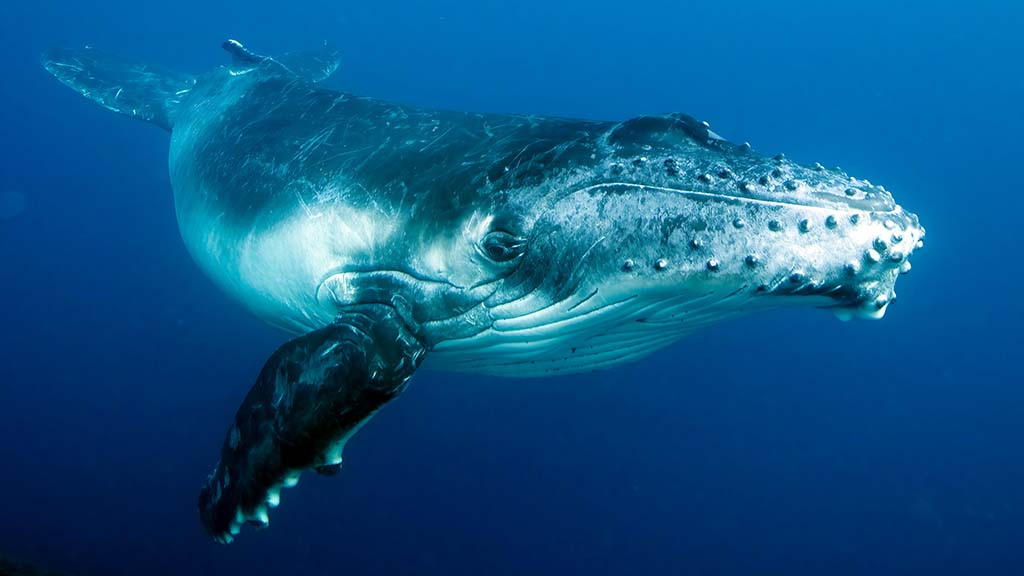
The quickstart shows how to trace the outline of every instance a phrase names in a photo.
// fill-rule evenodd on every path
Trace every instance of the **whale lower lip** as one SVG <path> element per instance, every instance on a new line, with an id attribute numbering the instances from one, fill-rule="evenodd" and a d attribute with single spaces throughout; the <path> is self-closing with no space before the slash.
<path id="1" fill-rule="evenodd" d="M 883 318 L 889 305 L 895 298 L 882 299 L 872 302 L 865 302 L 853 305 L 832 308 L 833 314 L 840 320 L 845 322 L 855 319 L 871 319 L 875 320 Z"/>

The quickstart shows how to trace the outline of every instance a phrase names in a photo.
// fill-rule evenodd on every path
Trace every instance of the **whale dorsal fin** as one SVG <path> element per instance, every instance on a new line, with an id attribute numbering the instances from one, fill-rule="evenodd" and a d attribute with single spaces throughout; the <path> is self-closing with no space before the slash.
<path id="1" fill-rule="evenodd" d="M 156 124 L 168 130 L 172 128 L 174 111 L 196 83 L 191 75 L 177 73 L 154 65 L 126 59 L 87 46 L 79 49 L 52 48 L 42 55 L 42 65 L 59 80 L 88 98 L 113 111 Z"/>
<path id="2" fill-rule="evenodd" d="M 325 44 L 319 49 L 286 53 L 281 55 L 272 57 L 259 55 L 249 50 L 240 42 L 231 38 L 223 43 L 222 47 L 232 56 L 232 69 L 240 71 L 249 71 L 260 66 L 264 66 L 299 77 L 309 82 L 320 82 L 331 76 L 338 68 L 340 64 L 339 52 Z"/>

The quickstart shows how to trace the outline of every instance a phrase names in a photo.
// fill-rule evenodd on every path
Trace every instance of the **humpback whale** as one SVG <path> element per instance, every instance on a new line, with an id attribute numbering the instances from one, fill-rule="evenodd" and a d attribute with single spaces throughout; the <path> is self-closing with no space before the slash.
<path id="1" fill-rule="evenodd" d="M 204 527 L 217 542 L 230 543 L 244 525 L 266 526 L 283 487 L 295 486 L 303 470 L 337 473 L 346 441 L 405 386 L 421 365 L 432 369 L 518 376 L 544 376 L 597 370 L 636 360 L 710 324 L 759 310 L 790 306 L 815 306 L 844 317 L 880 318 L 895 298 L 894 285 L 926 234 L 917 217 L 899 206 L 885 188 L 819 164 L 806 165 L 729 142 L 691 116 L 675 113 L 605 121 L 425 109 L 331 90 L 319 84 L 338 68 L 338 55 L 328 48 L 273 57 L 259 55 L 232 39 L 224 44 L 232 62 L 210 72 L 191 76 L 88 48 L 48 50 L 41 62 L 60 81 L 107 108 L 154 124 L 170 132 L 169 168 L 180 235 L 194 260 L 218 285 L 262 318 L 294 335 L 267 360 L 227 430 L 219 461 L 201 488 L 198 510 Z"/>

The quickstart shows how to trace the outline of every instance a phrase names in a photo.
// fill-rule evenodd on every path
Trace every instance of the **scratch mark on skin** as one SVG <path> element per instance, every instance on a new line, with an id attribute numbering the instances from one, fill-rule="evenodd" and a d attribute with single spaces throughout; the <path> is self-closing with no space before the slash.
<path id="1" fill-rule="evenodd" d="M 376 155 L 385 150 L 391 141 L 391 137 L 386 137 L 382 143 L 372 152 L 365 157 L 362 162 L 355 166 L 356 171 L 357 170 L 361 169 L 367 165 Z"/>
<path id="2" fill-rule="evenodd" d="M 328 126 L 322 130 L 315 136 L 304 143 L 294 157 L 293 161 L 300 163 L 304 162 L 320 147 L 328 140 L 335 130 L 334 126 Z"/>
<path id="3" fill-rule="evenodd" d="M 319 214 L 314 214 L 303 197 L 300 191 L 296 189 L 295 191 L 295 195 L 301 206 L 306 213 L 308 218 L 311 220 L 313 220 L 319 217 Z"/>
<path id="4" fill-rule="evenodd" d="M 580 257 L 569 276 L 570 279 L 576 279 L 581 268 L 584 262 L 598 245 L 605 241 L 606 237 L 602 236 L 590 245 L 581 257 Z M 578 290 L 578 284 L 573 281 L 570 285 L 574 287 L 570 290 L 574 293 Z"/>
<path id="5" fill-rule="evenodd" d="M 430 142 L 421 148 L 418 152 L 424 152 L 435 144 L 449 133 L 454 127 L 450 127 L 444 131 Z"/>
<path id="6" fill-rule="evenodd" d="M 314 166 L 318 166 L 346 156 L 357 154 L 361 152 L 380 147 L 373 145 L 369 145 L 360 148 L 346 151 L 327 157 L 323 158 L 317 162 Z"/>

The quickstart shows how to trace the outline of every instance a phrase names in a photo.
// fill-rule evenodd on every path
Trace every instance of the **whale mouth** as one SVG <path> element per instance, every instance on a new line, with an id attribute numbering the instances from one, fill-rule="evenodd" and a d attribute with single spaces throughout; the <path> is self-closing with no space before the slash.
<path id="1" fill-rule="evenodd" d="M 769 294 L 783 296 L 827 296 L 832 303 L 820 306 L 829 309 L 842 321 L 855 318 L 880 319 L 885 315 L 889 305 L 896 300 L 895 284 L 900 276 L 908 274 L 912 268 L 910 259 L 914 252 L 924 246 L 925 231 L 916 215 L 905 211 L 898 205 L 886 212 L 852 213 L 846 218 L 847 234 L 823 245 L 825 257 L 833 257 L 831 266 L 818 264 L 814 273 L 797 268 L 788 269 L 774 284 L 764 287 Z M 838 220 L 829 220 L 834 226 L 839 227 Z"/>
<path id="2" fill-rule="evenodd" d="M 856 318 L 877 320 L 883 318 L 887 309 L 889 304 L 896 300 L 894 295 L 892 298 L 879 302 L 874 302 L 864 301 L 858 304 L 853 304 L 840 307 L 834 307 L 831 309 L 836 318 L 845 322 Z"/>

